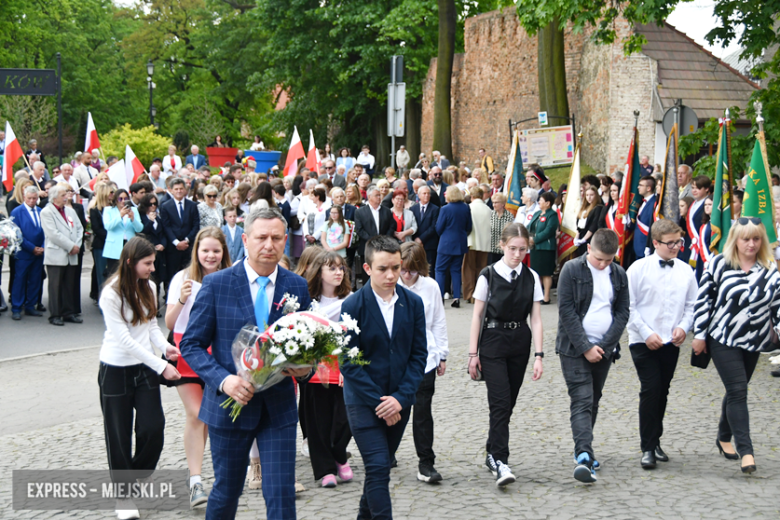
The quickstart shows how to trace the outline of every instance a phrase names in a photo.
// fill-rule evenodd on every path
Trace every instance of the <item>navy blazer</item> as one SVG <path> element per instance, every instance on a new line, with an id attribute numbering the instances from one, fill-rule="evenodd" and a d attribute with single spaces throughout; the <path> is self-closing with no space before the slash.
<path id="1" fill-rule="evenodd" d="M 268 416 L 265 422 L 272 428 L 282 428 L 296 423 L 298 417 L 295 394 L 291 378 L 287 377 L 281 382 L 262 392 L 255 393 L 234 423 L 230 418 L 229 411 L 219 406 L 229 397 L 218 390 L 226 376 L 237 373 L 232 354 L 232 344 L 239 331 L 246 325 L 256 325 L 253 302 L 243 261 L 231 267 L 206 276 L 192 308 L 189 323 L 180 344 L 181 353 L 191 367 L 206 383 L 199 415 L 200 420 L 210 426 L 227 429 L 253 430 L 257 428 L 265 410 Z M 286 292 L 297 297 L 301 310 L 309 309 L 311 302 L 306 282 L 303 278 L 283 268 L 278 268 L 273 301 L 268 321 L 272 323 L 282 317 L 280 302 Z M 206 351 L 211 344 L 213 350 L 211 355 Z"/>
<path id="2" fill-rule="evenodd" d="M 186 237 L 190 244 L 194 244 L 195 239 L 200 228 L 200 218 L 197 208 L 197 204 L 187 199 L 183 199 L 184 204 L 183 219 L 179 217 L 176 200 L 171 198 L 160 206 L 160 217 L 162 220 L 163 228 L 169 243 L 173 245 L 175 240 L 183 241 Z"/>
<path id="3" fill-rule="evenodd" d="M 143 226 L 142 234 L 155 246 L 162 245 L 165 249 L 168 245 L 168 243 L 161 217 L 160 217 L 159 213 L 156 219 L 157 225 L 155 230 L 154 224 L 147 214 L 142 214 L 140 215 Z"/>
<path id="4" fill-rule="evenodd" d="M 414 205 L 410 208 L 416 219 L 418 224 L 417 231 L 413 236 L 414 239 L 420 238 L 425 250 L 436 251 L 439 243 L 439 236 L 436 230 L 436 226 L 440 212 L 440 208 L 431 202 L 427 206 L 424 218 L 421 217 L 421 207 L 419 203 Z"/>
<path id="5" fill-rule="evenodd" d="M 232 240 L 228 224 L 222 226 L 222 230 L 225 236 L 227 246 L 231 261 L 234 264 L 241 260 L 245 257 L 245 252 L 242 237 L 244 233 L 244 229 L 240 226 L 236 225 L 235 234 L 235 239 Z"/>
<path id="6" fill-rule="evenodd" d="M 449 185 L 443 182 L 441 184 L 441 195 L 437 194 L 434 190 L 434 182 L 430 179 L 427 183 L 431 190 L 431 202 L 432 202 L 440 206 L 443 206 L 447 204 L 446 200 L 444 195 Z"/>
<path id="7" fill-rule="evenodd" d="M 27 205 L 23 203 L 12 211 L 10 216 L 12 217 L 13 221 L 20 229 L 22 233 L 22 249 L 18 251 L 15 255 L 17 259 L 24 259 L 28 260 L 36 258 L 34 251 L 34 247 L 43 247 L 45 238 L 40 218 L 41 208 L 37 207 L 32 208 L 36 213 L 38 217 L 38 224 L 32 221 Z"/>
<path id="8" fill-rule="evenodd" d="M 205 165 L 206 163 L 206 159 L 203 155 L 199 154 L 195 156 L 191 154 L 186 157 L 185 161 L 185 165 L 188 164 L 192 164 L 196 170 Z"/>
<path id="9" fill-rule="evenodd" d="M 354 222 L 355 218 L 355 213 L 357 209 L 355 206 L 347 203 L 345 203 L 343 207 L 343 215 L 344 219 L 349 220 Z"/>
<path id="10" fill-rule="evenodd" d="M 360 334 L 352 334 L 348 349 L 358 346 L 369 365 L 352 365 L 346 360 L 339 366 L 344 377 L 344 400 L 346 405 L 364 405 L 374 408 L 380 404 L 382 396 L 393 396 L 405 410 L 415 403 L 416 394 L 423 377 L 428 355 L 425 324 L 424 306 L 421 298 L 400 285 L 395 286 L 398 297 L 394 307 L 392 336 L 388 331 L 371 285 L 367 285 L 346 299 L 341 310 L 356 320 L 360 329 Z"/>
<path id="11" fill-rule="evenodd" d="M 654 193 L 646 202 L 642 211 L 638 213 L 636 218 L 637 222 L 634 227 L 633 240 L 636 259 L 644 258 L 645 254 L 645 248 L 647 247 L 649 234 L 643 234 L 638 223 L 642 223 L 649 228 L 653 225 L 655 206 L 657 199 Z M 703 203 L 701 206 L 703 215 Z"/>
<path id="12" fill-rule="evenodd" d="M 465 254 L 468 250 L 468 236 L 472 229 L 472 220 L 469 206 L 462 202 L 456 202 L 445 205 L 441 208 L 436 225 L 436 231 L 440 238 L 438 247 L 438 251 L 444 254 L 455 255 Z"/>

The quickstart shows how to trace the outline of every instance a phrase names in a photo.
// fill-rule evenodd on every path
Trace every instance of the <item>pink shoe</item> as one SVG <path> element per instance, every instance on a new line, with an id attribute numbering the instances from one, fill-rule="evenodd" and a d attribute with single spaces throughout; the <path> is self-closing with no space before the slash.
<path id="1" fill-rule="evenodd" d="M 344 482 L 348 482 L 352 480 L 354 476 L 351 468 L 348 462 L 343 465 L 337 463 L 338 473 L 339 478 Z"/>
<path id="2" fill-rule="evenodd" d="M 321 485 L 324 488 L 335 488 L 337 485 L 336 475 L 330 474 L 323 477 Z"/>

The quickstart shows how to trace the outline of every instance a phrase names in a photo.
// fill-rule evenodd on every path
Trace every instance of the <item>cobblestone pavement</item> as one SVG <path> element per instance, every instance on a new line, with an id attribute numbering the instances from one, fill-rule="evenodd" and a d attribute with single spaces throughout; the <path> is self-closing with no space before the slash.
<path id="1" fill-rule="evenodd" d="M 614 518 L 619 519 L 699 519 L 779 518 L 780 455 L 778 451 L 778 380 L 771 379 L 766 355 L 762 357 L 750 387 L 749 405 L 758 472 L 751 476 L 741 474 L 738 461 L 728 461 L 718 455 L 714 444 L 723 388 L 713 367 L 703 371 L 688 366 L 689 346 L 685 344 L 671 392 L 662 445 L 672 460 L 649 472 L 639 468 L 638 407 L 639 384 L 627 348 L 607 379 L 593 446 L 603 467 L 596 485 L 583 485 L 572 479 L 572 442 L 568 416 L 568 397 L 554 349 L 555 306 L 545 307 L 545 374 L 540 381 L 532 382 L 528 373 L 511 423 L 510 464 L 519 480 L 502 490 L 496 488 L 493 477 L 483 466 L 488 418 L 485 384 L 470 382 L 465 372 L 468 329 L 472 307 L 466 304 L 461 310 L 447 309 L 452 351 L 447 374 L 438 380 L 434 404 L 437 468 L 445 478 L 441 484 L 429 485 L 416 481 L 416 460 L 410 426 L 398 452 L 398 468 L 392 471 L 391 489 L 395 519 L 527 518 L 532 519 Z M 108 511 L 13 511 L 10 498 L 12 469 L 74 468 L 102 469 L 107 466 L 96 384 L 97 350 L 90 350 L 0 363 L 0 418 L 0 518 L 113 518 Z M 317 487 L 307 459 L 299 455 L 297 466 L 298 479 L 309 489 L 297 498 L 299 519 L 334 519 L 355 518 L 364 475 L 359 453 L 353 442 L 355 481 L 328 490 Z M 183 410 L 173 389 L 162 390 L 166 417 L 166 444 L 159 467 L 167 469 L 187 468 L 182 443 Z M 266 518 L 261 491 L 248 491 L 241 498 L 238 519 Z M 173 512 L 143 512 L 143 519 L 204 518 L 202 510 Z M 208 490 L 213 482 L 209 452 L 202 472 Z"/>

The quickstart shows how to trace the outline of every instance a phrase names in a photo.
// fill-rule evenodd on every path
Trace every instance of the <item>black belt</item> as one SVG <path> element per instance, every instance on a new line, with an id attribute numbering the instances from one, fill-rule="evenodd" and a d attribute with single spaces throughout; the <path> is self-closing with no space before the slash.
<path id="1" fill-rule="evenodd" d="M 527 325 L 526 322 L 505 322 L 489 319 L 485 319 L 484 329 L 494 329 L 498 328 L 509 329 L 516 329 L 524 325 Z"/>

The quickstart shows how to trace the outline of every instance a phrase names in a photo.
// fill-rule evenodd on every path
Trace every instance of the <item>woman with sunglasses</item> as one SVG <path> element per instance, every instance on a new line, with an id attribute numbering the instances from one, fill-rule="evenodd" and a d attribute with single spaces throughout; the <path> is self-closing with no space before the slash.
<path id="1" fill-rule="evenodd" d="M 199 201 L 197 207 L 200 219 L 200 229 L 211 226 L 222 228 L 224 217 L 222 205 L 217 201 L 218 195 L 218 191 L 216 187 L 212 185 L 208 185 L 203 188 L 204 201 Z"/>
<path id="2" fill-rule="evenodd" d="M 115 203 L 104 208 L 102 215 L 103 223 L 107 233 L 103 253 L 107 268 L 105 275 L 106 279 L 116 271 L 119 259 L 124 245 L 138 233 L 142 232 L 143 226 L 138 209 L 132 206 L 129 193 L 124 189 L 115 190 L 114 199 Z"/>
<path id="3" fill-rule="evenodd" d="M 142 198 L 138 206 L 139 211 L 143 225 L 143 233 L 147 239 L 151 242 L 154 247 L 156 256 L 153 278 L 156 284 L 158 294 L 160 294 L 160 286 L 167 278 L 165 270 L 164 251 L 168 243 L 163 226 L 163 222 L 159 215 L 159 199 L 155 193 L 149 193 Z"/>
<path id="4" fill-rule="evenodd" d="M 772 350 L 772 337 L 777 333 L 780 320 L 780 278 L 763 224 L 759 218 L 740 217 L 736 220 L 729 233 L 722 254 L 715 256 L 709 264 L 701 279 L 694 311 L 694 338 L 692 346 L 695 354 L 709 353 L 726 390 L 723 402 L 716 443 L 719 452 L 730 460 L 741 459 L 741 469 L 744 474 L 756 472 L 753 446 L 751 441 L 747 400 L 748 384 L 756 367 L 761 351 Z M 736 445 L 732 447 L 732 437 Z"/>

